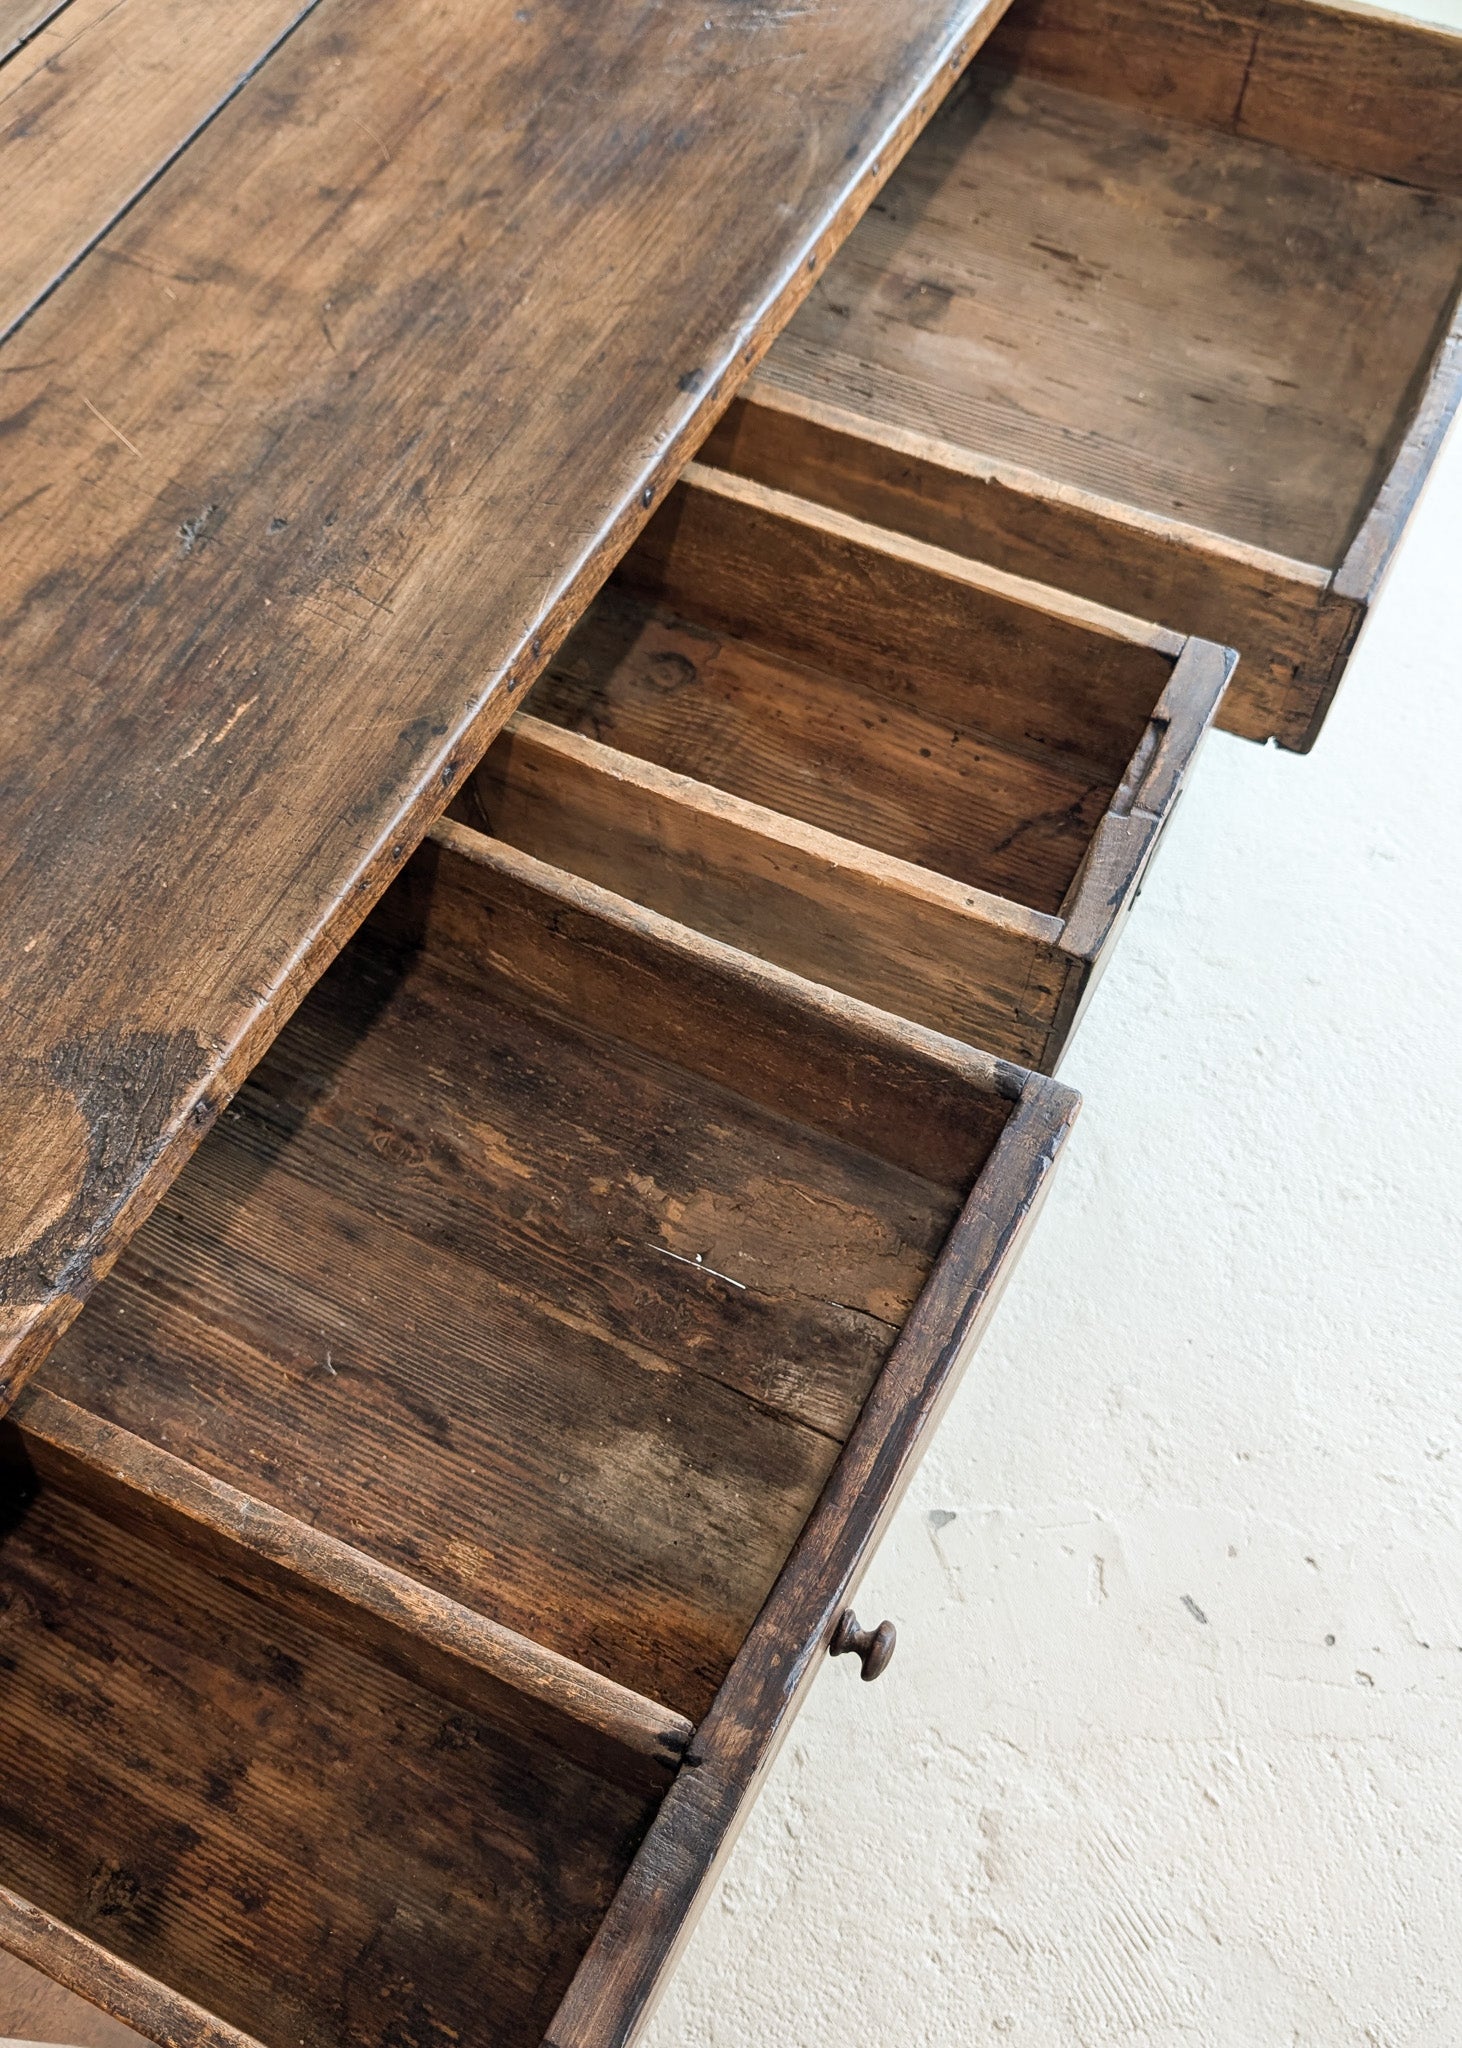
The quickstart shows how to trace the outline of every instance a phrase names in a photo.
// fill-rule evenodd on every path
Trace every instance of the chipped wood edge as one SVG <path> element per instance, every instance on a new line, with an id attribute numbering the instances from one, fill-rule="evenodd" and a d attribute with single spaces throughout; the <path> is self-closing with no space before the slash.
<path id="1" fill-rule="evenodd" d="M 0 1946 L 64 1987 L 165 2048 L 263 2048 L 255 2038 L 235 2028 L 7 1888 L 0 1885 Z"/>
<path id="2" fill-rule="evenodd" d="M 1054 1071 L 1089 1002 L 1135 903 L 1207 733 L 1211 730 L 1239 659 L 1235 651 L 1198 638 L 1189 639 L 1135 754 L 1120 791 L 1103 819 L 1067 899 L 1062 948 L 1071 962 L 1062 1006 L 1052 1031 L 1043 1068 Z"/>
<path id="3" fill-rule="evenodd" d="M 505 1690 L 637 1757 L 673 1768 L 687 1748 L 694 1728 L 687 1718 L 469 1608 L 346 1543 L 226 1483 L 86 1409 L 35 1385 L 23 1395 L 11 1417 L 42 1477 L 81 1497 L 179 1535 L 191 1555 L 205 1554 L 213 1568 L 232 1569 L 274 1594 L 302 1596 L 307 1619 L 387 1662 L 415 1682 L 470 1708 L 484 1705 L 484 1693 Z"/>
<path id="4" fill-rule="evenodd" d="M 1079 1108 L 1079 1097 L 1059 1083 L 1029 1074 L 1016 1112 L 1006 1127 L 876 1384 L 815 1509 L 744 1644 L 547 2032 L 544 2048 L 627 2048 L 639 2038 L 833 1633 L 996 1304 L 1048 1187 L 1051 1171 Z"/>

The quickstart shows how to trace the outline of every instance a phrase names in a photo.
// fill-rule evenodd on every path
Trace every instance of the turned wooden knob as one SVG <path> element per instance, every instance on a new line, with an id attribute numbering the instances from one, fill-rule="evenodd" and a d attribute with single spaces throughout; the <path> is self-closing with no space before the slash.
<path id="1" fill-rule="evenodd" d="M 895 1625 L 886 1619 L 874 1630 L 860 1629 L 855 1612 L 850 1608 L 841 1614 L 830 1642 L 830 1655 L 856 1654 L 860 1658 L 862 1679 L 866 1682 L 875 1681 L 886 1669 L 893 1655 L 897 1639 Z"/>

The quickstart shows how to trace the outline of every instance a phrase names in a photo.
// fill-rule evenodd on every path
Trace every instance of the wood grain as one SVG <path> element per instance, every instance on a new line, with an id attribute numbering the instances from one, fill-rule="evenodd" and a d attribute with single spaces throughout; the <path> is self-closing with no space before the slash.
<path id="1" fill-rule="evenodd" d="M 1327 7 L 1308 0 L 1270 0 L 1264 10 L 1245 88 L 1235 116 L 1239 132 L 1275 141 L 1290 150 L 1324 163 L 1462 197 L 1462 35 L 1362 5 Z"/>
<path id="2" fill-rule="evenodd" d="M 1032 588 L 791 498 L 697 468 L 695 482 L 682 483 L 528 700 L 531 713 L 884 853 L 1048 913 L 1057 910 L 1170 672 L 1179 641 Z"/>
<path id="3" fill-rule="evenodd" d="M 44 1388 L 448 1598 L 694 1720 L 710 1701 L 815 1499 L 972 1180 L 1009 1115 L 1011 1079 L 990 1061 L 736 956 L 626 904 L 613 924 L 586 883 L 535 886 L 536 863 L 483 847 L 483 859 L 421 856 L 377 921 L 322 981 L 46 1368 Z M 842 1077 L 834 1119 L 858 1126 L 864 1143 L 793 1123 L 776 1062 L 791 1055 L 806 1089 Z M 924 1176 L 876 1155 L 885 1127 L 928 1159 Z M 857 1029 L 856 1068 L 839 1047 Z M 926 1177 L 949 1162 L 956 1186 Z"/>
<path id="4" fill-rule="evenodd" d="M 1022 0 L 990 39 L 990 62 L 994 68 L 1028 75 L 1176 119 L 1232 130 L 1253 58 L 1259 26 L 1270 0 Z"/>
<path id="5" fill-rule="evenodd" d="M 763 482 L 808 492 L 841 509 L 1240 649 L 1244 661 L 1220 719 L 1232 730 L 1302 748 L 1313 742 L 1375 587 L 1364 562 L 1387 558 L 1457 400 L 1446 337 L 1462 291 L 1462 216 L 1449 152 L 1462 146 L 1462 40 L 1356 9 L 1120 0 L 1032 0 L 1013 9 L 901 173 L 707 447 L 707 457 Z M 1353 119 L 1326 80 L 1347 80 Z"/>
<path id="6" fill-rule="evenodd" d="M 0 1878 L 15 1893 L 121 1959 L 203 2008 L 180 2035 L 193 2048 L 241 2048 L 237 2033 L 325 2048 L 342 2040 L 535 2044 L 654 1809 L 655 1798 L 607 1783 L 487 1718 L 467 1716 L 61 1495 L 41 1490 L 0 1543 L 0 1638 L 7 1662 L 0 1720 L 7 1755 L 26 1757 L 0 1798 Z M 172 2027 L 169 2007 L 112 1980 L 113 2002 L 134 2025 Z"/>
<path id="7" fill-rule="evenodd" d="M 50 20 L 69 4 L 69 0 L 0 0 L 0 64 L 6 63 Z"/>
<path id="8" fill-rule="evenodd" d="M 846 673 L 887 698 L 914 700 L 1030 755 L 1045 755 L 1119 773 L 1180 643 L 1174 634 L 1127 616 L 1114 616 L 1055 587 L 1028 585 L 965 555 L 938 555 L 893 531 L 879 531 L 781 491 L 768 490 L 694 463 L 616 572 L 616 582 L 701 621 L 708 619 L 772 652 L 818 668 Z"/>
<path id="9" fill-rule="evenodd" d="M 615 594 L 595 607 L 527 703 L 533 715 L 762 805 L 790 813 L 835 836 L 858 839 L 897 859 L 1052 913 L 1058 909 L 1081 853 L 1116 784 L 1119 767 L 1013 756 L 974 724 L 891 699 L 861 679 L 770 658 L 752 642 L 676 618 L 674 610 Z"/>
<path id="10" fill-rule="evenodd" d="M 1462 36 L 1356 0 L 1332 7 L 1313 0 L 1022 0 L 989 39 L 989 63 L 1161 114 L 1281 144 L 1286 151 L 1321 163 L 1452 194 L 1462 194 Z"/>
<path id="11" fill-rule="evenodd" d="M 140 2048 L 141 2037 L 94 2004 L 0 1947 L 0 2023 L 12 2038 L 70 2044 L 72 2048 Z M 5 1898 L 0 1892 L 0 1944 L 13 1927 L 22 1940 L 35 1933 L 26 1925 L 31 1917 L 16 1906 L 14 1921 L 7 1919 Z"/>
<path id="12" fill-rule="evenodd" d="M 1054 1067 L 1111 944 L 1229 677 L 1232 653 L 1169 635 L 798 500 L 693 466 L 529 700 L 487 759 L 458 808 L 499 838 L 802 974 L 1042 1070 Z M 1082 762 L 1096 747 L 1131 749 L 1118 766 Z"/>
<path id="13" fill-rule="evenodd" d="M 1217 537 L 1182 522 L 1158 518 L 1048 477 L 874 418 L 856 408 L 789 391 L 758 377 L 748 398 L 735 400 L 703 446 L 702 457 L 758 481 L 793 491 L 852 515 L 1037 581 L 1046 578 L 1112 608 L 1184 621 L 1195 635 L 1248 649 L 1220 721 L 1250 737 L 1302 736 L 1289 709 L 1297 672 L 1328 671 L 1334 652 L 1331 612 L 1355 609 L 1331 604 L 1327 571 Z"/>
<path id="14" fill-rule="evenodd" d="M 64 2039 L 78 2048 L 134 2048 L 144 2038 L 163 2044 L 163 2048 L 260 2048 L 256 2041 L 112 1954 L 105 1947 L 0 1885 L 0 1946 L 5 1948 L 3 1982 L 8 1992 L 16 1982 L 13 1972 L 31 1963 L 46 1974 L 23 1987 L 21 2011 L 26 2024 L 47 2026 L 49 2039 L 51 2016 L 68 2027 Z M 124 2011 L 135 2025 L 126 2027 L 110 2015 Z"/>
<path id="15" fill-rule="evenodd" d="M 690 1722 L 503 1627 L 324 1533 L 243 1493 L 113 1424 L 32 1384 L 12 1411 L 25 1455 L 38 1478 L 215 1572 L 229 1583 L 265 1593 L 271 1604 L 356 1647 L 438 1696 L 471 1712 L 509 1719 L 521 1733 L 547 1742 L 601 1773 L 655 1785 L 657 1778 L 634 1763 L 658 1765 L 660 1790 L 693 1733 Z"/>
<path id="16" fill-rule="evenodd" d="M 4 348 L 6 669 L 0 939 L 12 1072 L 0 1142 L 7 1178 L 0 1249 L 0 1405 L 41 1356 L 317 973 L 379 893 L 874 191 L 998 9 L 992 0 L 848 0 L 833 11 L 491 5 L 338 0 L 311 15 Z"/>
<path id="17" fill-rule="evenodd" d="M 1063 924 L 1005 901 L 535 718 L 520 713 L 489 752 L 471 787 L 484 829 L 537 857 L 547 859 L 717 938 L 1028 1066 L 1041 1065 L 1069 965 L 1059 950 Z"/>
<path id="18" fill-rule="evenodd" d="M 1462 205 L 1433 194 L 1304 162 L 1273 143 L 1219 133 L 980 65 L 967 93 L 935 123 L 780 344 L 765 375 L 794 390 L 859 397 L 895 423 L 1038 470 L 1080 488 L 1333 570 L 1360 521 L 1419 363 L 1431 356 L 1439 314 L 1455 300 L 1462 263 Z"/>
<path id="19" fill-rule="evenodd" d="M 0 250 L 0 338 L 9 333 L 279 44 L 316 0 L 238 0 L 222 9 L 206 0 L 72 0 L 13 56 L 0 77 L 0 216 L 7 224 Z M 160 278 L 153 289 L 173 289 Z"/>
<path id="20" fill-rule="evenodd" d="M 598 1026 L 608 1017 L 627 1042 L 785 1118 L 962 1196 L 1003 1129 L 1026 1076 L 1021 1068 L 791 974 L 444 819 L 381 911 L 379 923 L 404 942 L 437 946 L 469 963 L 473 974 L 512 972 L 543 1003 Z"/>
<path id="21" fill-rule="evenodd" d="M 1366 606 L 1375 599 L 1405 527 L 1406 522 L 1428 478 L 1432 461 L 1462 402 L 1462 307 L 1459 303 L 1419 384 L 1415 411 L 1366 519 L 1352 543 L 1335 581 L 1336 595 Z"/>

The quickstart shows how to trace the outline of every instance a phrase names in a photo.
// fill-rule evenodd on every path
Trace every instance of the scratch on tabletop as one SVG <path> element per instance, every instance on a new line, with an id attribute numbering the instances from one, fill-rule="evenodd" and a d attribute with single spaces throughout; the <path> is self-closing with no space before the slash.
<path id="1" fill-rule="evenodd" d="M 652 1244 L 648 1247 L 666 1257 L 691 1266 L 742 1291 L 747 1291 L 746 1283 L 741 1282 L 726 1274 L 706 1265 L 702 1254 L 696 1254 L 693 1258 L 673 1251 L 661 1246 Z"/>
<path id="2" fill-rule="evenodd" d="M 236 707 L 232 714 L 218 732 L 213 735 L 211 745 L 217 745 L 222 741 L 238 722 L 252 707 L 258 700 L 257 694 Z"/>
<path id="3" fill-rule="evenodd" d="M 358 116 L 352 116 L 357 126 L 361 129 L 380 151 L 385 162 L 389 164 L 392 160 L 390 151 L 385 142 L 377 132 Z"/>
<path id="4" fill-rule="evenodd" d="M 82 402 L 93 415 L 131 452 L 139 459 L 143 459 L 139 448 L 83 394 Z"/>

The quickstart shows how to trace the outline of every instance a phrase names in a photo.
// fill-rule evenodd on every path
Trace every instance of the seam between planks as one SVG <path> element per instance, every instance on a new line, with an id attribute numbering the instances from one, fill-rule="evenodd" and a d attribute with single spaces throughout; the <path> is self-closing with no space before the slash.
<path id="1" fill-rule="evenodd" d="M 321 0 L 305 0 L 305 4 L 171 149 L 107 215 L 95 232 L 0 330 L 1 350 L 80 266 L 257 75 L 319 7 Z M 16 50 L 20 50 L 62 13 L 71 0 L 61 0 L 61 4 L 29 33 Z M 13 49 L 0 64 L 17 54 Z"/>

